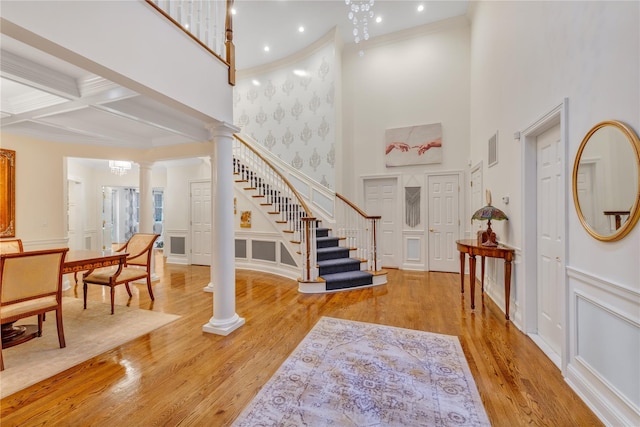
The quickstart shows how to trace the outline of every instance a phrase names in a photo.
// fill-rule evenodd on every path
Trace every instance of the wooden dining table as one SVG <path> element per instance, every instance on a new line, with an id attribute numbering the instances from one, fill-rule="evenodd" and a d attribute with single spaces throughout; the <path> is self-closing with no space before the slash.
<path id="1" fill-rule="evenodd" d="M 115 253 L 103 251 L 83 250 L 71 250 L 67 253 L 62 270 L 63 274 L 76 273 L 97 268 L 105 267 L 114 265 L 123 264 L 128 254 L 126 253 Z"/>
<path id="2" fill-rule="evenodd" d="M 62 269 L 63 274 L 74 273 L 74 279 L 77 285 L 77 273 L 84 271 L 92 270 L 96 268 L 106 267 L 114 265 L 124 264 L 128 253 L 115 253 L 99 251 L 85 250 L 71 250 L 67 252 Z M 14 326 L 13 322 L 2 325 L 2 348 L 6 348 L 20 344 L 36 337 L 38 333 L 37 325 L 24 325 Z"/>
<path id="3" fill-rule="evenodd" d="M 115 265 L 124 264 L 128 253 L 116 253 L 104 251 L 82 250 L 70 250 L 66 255 L 62 270 L 63 274 L 68 274 L 73 273 L 76 284 L 78 283 L 77 273 L 85 271 L 89 271 L 98 268 L 106 267 Z M 65 290 L 69 288 L 67 285 L 62 288 Z"/>

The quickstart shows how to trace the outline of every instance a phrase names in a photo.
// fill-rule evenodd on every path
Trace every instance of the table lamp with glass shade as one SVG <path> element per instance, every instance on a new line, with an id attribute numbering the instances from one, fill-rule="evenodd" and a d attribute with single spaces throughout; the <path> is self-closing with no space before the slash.
<path id="1" fill-rule="evenodd" d="M 508 220 L 508 218 L 504 212 L 497 208 L 491 205 L 491 193 L 487 189 L 486 194 L 487 205 L 481 208 L 474 213 L 471 220 L 487 220 L 487 229 L 483 231 L 479 232 L 478 243 L 484 246 L 490 246 L 494 247 L 498 245 L 495 234 L 491 228 L 491 220 Z"/>

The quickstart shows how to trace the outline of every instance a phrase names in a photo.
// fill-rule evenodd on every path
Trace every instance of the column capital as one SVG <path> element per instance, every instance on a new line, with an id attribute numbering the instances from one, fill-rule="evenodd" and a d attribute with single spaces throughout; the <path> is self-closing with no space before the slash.
<path id="1" fill-rule="evenodd" d="M 137 163 L 140 169 L 150 169 L 153 167 L 154 163 L 153 161 L 138 161 L 135 163 Z"/>
<path id="2" fill-rule="evenodd" d="M 241 129 L 227 122 L 218 122 L 216 123 L 212 123 L 206 124 L 206 127 L 209 132 L 209 137 L 211 141 L 219 137 L 232 137 L 234 133 L 238 133 Z"/>

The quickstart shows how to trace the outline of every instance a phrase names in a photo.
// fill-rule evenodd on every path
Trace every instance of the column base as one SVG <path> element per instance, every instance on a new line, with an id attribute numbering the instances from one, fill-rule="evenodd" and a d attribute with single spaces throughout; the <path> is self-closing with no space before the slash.
<path id="1" fill-rule="evenodd" d="M 212 317 L 209 322 L 202 327 L 203 332 L 226 336 L 240 327 L 245 324 L 245 319 L 239 317 L 236 313 L 231 319 L 224 321 L 217 320 L 215 317 Z"/>
<path id="2" fill-rule="evenodd" d="M 214 287 L 213 283 L 209 282 L 208 285 L 203 288 L 204 293 L 205 292 L 212 293 L 214 292 Z"/>

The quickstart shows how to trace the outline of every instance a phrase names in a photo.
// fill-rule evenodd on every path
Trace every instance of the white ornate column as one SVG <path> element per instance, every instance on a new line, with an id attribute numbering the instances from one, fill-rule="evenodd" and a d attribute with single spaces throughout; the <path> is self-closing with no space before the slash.
<path id="1" fill-rule="evenodd" d="M 153 233 L 153 227 L 154 221 L 153 217 L 154 213 L 152 183 L 152 170 L 153 162 L 141 161 L 143 162 L 138 162 L 139 168 L 139 233 Z M 151 281 L 160 280 L 155 271 L 155 256 L 152 256 L 151 263 Z M 146 283 L 146 281 L 140 281 L 136 283 Z"/>
<path id="2" fill-rule="evenodd" d="M 210 156 L 209 161 L 211 182 L 210 180 L 212 205 L 211 214 L 212 238 L 215 239 L 215 225 L 216 227 L 215 219 L 216 215 L 215 214 L 216 190 L 217 186 L 215 144 L 214 146 L 214 150 Z M 217 274 L 218 266 L 217 262 L 218 258 L 216 255 L 215 248 L 212 241 L 210 268 L 210 281 L 207 286 L 202 289 L 206 292 L 214 293 L 214 284 L 216 281 L 215 275 Z"/>
<path id="3" fill-rule="evenodd" d="M 235 253 L 233 203 L 233 157 L 232 153 L 233 133 L 240 129 L 226 123 L 220 123 L 209 128 L 213 143 L 213 151 L 212 176 L 213 224 L 212 279 L 214 292 L 213 299 L 213 316 L 207 324 L 203 325 L 203 331 L 220 335 L 227 335 L 241 326 L 245 323 L 245 319 L 239 317 L 235 310 Z"/>
<path id="4" fill-rule="evenodd" d="M 153 162 L 138 162 L 139 168 L 139 233 L 152 233 L 153 227 L 153 200 L 151 179 Z"/>

